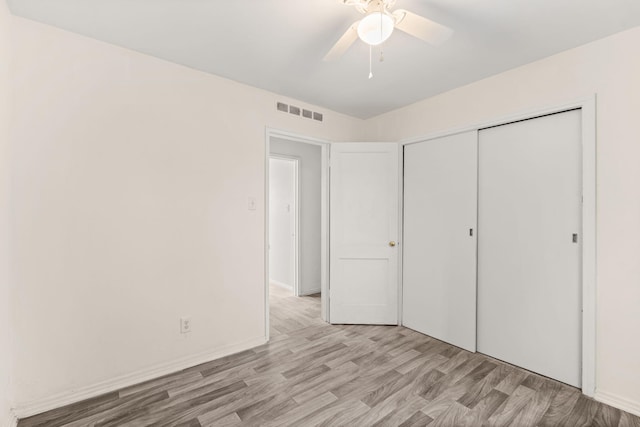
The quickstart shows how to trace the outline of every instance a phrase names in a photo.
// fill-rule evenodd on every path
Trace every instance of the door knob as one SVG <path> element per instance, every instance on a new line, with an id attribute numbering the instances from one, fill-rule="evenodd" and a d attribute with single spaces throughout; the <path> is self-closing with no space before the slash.
<path id="1" fill-rule="evenodd" d="M 390 241 L 389 244 L 390 247 L 394 247 L 396 246 L 396 242 L 394 241 Z"/>

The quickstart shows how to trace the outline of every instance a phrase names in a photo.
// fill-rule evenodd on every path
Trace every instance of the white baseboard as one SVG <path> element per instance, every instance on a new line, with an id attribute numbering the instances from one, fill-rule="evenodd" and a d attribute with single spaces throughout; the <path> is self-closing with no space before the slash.
<path id="1" fill-rule="evenodd" d="M 640 403 L 616 395 L 608 392 L 596 391 L 594 398 L 596 400 L 635 415 L 640 417 Z"/>
<path id="2" fill-rule="evenodd" d="M 272 280 L 270 280 L 270 284 L 272 284 L 289 290 L 293 291 L 293 287 L 284 283 L 278 281 Z"/>
<path id="3" fill-rule="evenodd" d="M 28 417 L 115 391 L 176 372 L 223 357 L 256 347 L 267 342 L 266 337 L 262 336 L 239 343 L 221 348 L 214 349 L 195 355 L 186 357 L 170 362 L 161 364 L 142 370 L 94 384 L 65 392 L 46 398 L 24 403 L 18 404 L 14 410 L 14 417 L 20 419 Z"/>
<path id="4" fill-rule="evenodd" d="M 14 411 L 10 411 L 7 418 L 2 425 L 6 427 L 17 427 L 18 422 L 18 418 L 16 416 L 13 412 Z"/>
<path id="5" fill-rule="evenodd" d="M 300 296 L 306 296 L 321 293 L 321 289 L 319 286 L 318 288 L 314 288 L 310 290 L 307 290 L 303 292 L 301 292 Z"/>

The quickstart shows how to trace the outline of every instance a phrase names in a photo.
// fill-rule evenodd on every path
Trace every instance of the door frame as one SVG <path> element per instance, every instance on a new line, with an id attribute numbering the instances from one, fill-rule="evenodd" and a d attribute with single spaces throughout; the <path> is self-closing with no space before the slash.
<path id="1" fill-rule="evenodd" d="M 294 275 L 293 291 L 295 296 L 300 296 L 300 288 L 299 290 L 301 264 L 300 243 L 300 200 L 301 196 L 300 173 L 300 158 L 301 157 L 269 153 L 269 159 L 275 159 L 293 162 L 294 166 L 294 181 L 295 185 L 294 194 L 294 231 L 295 235 L 294 242 L 293 266 L 294 270 Z M 267 241 L 268 249 L 270 246 L 269 240 Z"/>
<path id="2" fill-rule="evenodd" d="M 582 325 L 582 393 L 590 397 L 594 397 L 596 386 L 596 368 L 595 364 L 596 350 L 596 294 L 597 242 L 596 203 L 597 199 L 596 182 L 596 151 L 597 145 L 596 120 L 597 96 L 595 94 L 561 104 L 534 108 L 522 111 L 474 124 L 454 128 L 429 134 L 425 136 L 405 139 L 399 142 L 402 146 L 457 134 L 534 118 L 541 116 L 577 109 L 581 109 L 582 133 L 582 193 L 583 197 L 582 210 Z M 402 280 L 399 285 L 402 289 Z"/>
<path id="3" fill-rule="evenodd" d="M 275 128 L 265 127 L 265 142 L 264 163 L 265 167 L 264 210 L 264 227 L 265 231 L 264 240 L 264 279 L 265 335 L 267 342 L 270 338 L 269 327 L 270 327 L 269 306 L 269 211 L 269 164 L 271 139 L 276 138 L 298 143 L 310 144 L 321 147 L 321 232 L 320 236 L 321 242 L 321 317 L 325 322 L 329 322 L 329 232 L 329 165 L 330 141 L 323 139 L 315 138 Z"/>

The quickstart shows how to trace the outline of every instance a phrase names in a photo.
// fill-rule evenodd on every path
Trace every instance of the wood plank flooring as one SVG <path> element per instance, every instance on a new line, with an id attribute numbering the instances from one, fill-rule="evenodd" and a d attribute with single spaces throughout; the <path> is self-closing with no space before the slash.
<path id="1" fill-rule="evenodd" d="M 296 426 L 518 426 L 599 426 L 640 427 L 640 418 L 584 397 L 579 390 L 479 354 L 470 353 L 402 327 L 376 326 L 331 326 L 320 321 L 320 304 L 318 296 L 297 298 L 281 288 L 271 287 L 271 341 L 263 346 L 205 364 L 168 376 L 20 421 L 19 427 L 44 426 Z"/>

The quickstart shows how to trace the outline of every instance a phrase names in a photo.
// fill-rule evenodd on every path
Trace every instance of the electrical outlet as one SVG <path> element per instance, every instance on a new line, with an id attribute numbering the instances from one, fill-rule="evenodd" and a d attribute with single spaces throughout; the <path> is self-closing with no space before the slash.
<path id="1" fill-rule="evenodd" d="M 191 319 L 190 317 L 182 317 L 180 320 L 180 330 L 182 334 L 185 334 L 191 332 L 192 328 Z"/>

